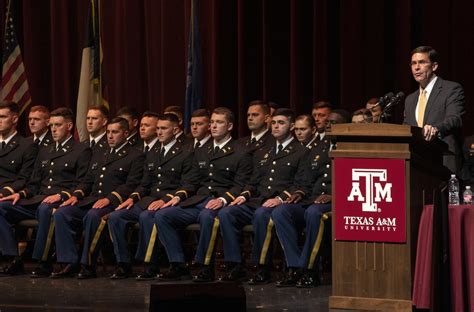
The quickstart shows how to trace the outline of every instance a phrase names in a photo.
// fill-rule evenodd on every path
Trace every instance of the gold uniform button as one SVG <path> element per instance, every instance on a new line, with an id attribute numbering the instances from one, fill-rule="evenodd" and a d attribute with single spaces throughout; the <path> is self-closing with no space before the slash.
<path id="1" fill-rule="evenodd" d="M 161 174 L 157 174 L 157 177 L 161 177 Z"/>
<path id="2" fill-rule="evenodd" d="M 276 161 L 273 161 L 272 164 L 275 165 L 276 165 Z"/>
<path id="3" fill-rule="evenodd" d="M 324 177 L 327 177 L 327 174 L 325 172 Z"/>
<path id="4" fill-rule="evenodd" d="M 158 188 L 155 190 L 159 192 L 161 190 Z"/>
<path id="5" fill-rule="evenodd" d="M 98 190 L 98 193 L 101 194 L 103 192 L 100 190 Z"/>
<path id="6" fill-rule="evenodd" d="M 211 190 L 212 188 L 212 186 L 208 186 L 208 189 Z"/>
<path id="7" fill-rule="evenodd" d="M 268 189 L 271 189 L 271 186 L 268 186 Z"/>
<path id="8" fill-rule="evenodd" d="M 276 171 L 273 169 L 271 169 L 271 173 L 274 173 Z"/>
<path id="9" fill-rule="evenodd" d="M 102 182 L 99 182 L 99 186 L 102 186 Z"/>
<path id="10" fill-rule="evenodd" d="M 49 185 L 46 187 L 49 189 L 51 189 L 51 186 Z"/>
<path id="11" fill-rule="evenodd" d="M 270 176 L 269 181 L 273 181 L 273 177 L 272 179 Z"/>
<path id="12" fill-rule="evenodd" d="M 105 171 L 106 169 L 106 167 L 102 167 L 102 171 Z"/>

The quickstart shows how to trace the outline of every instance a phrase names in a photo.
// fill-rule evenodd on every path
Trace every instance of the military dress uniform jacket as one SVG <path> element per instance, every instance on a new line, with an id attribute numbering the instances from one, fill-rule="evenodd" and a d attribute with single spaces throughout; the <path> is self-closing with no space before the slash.
<path id="1" fill-rule="evenodd" d="M 96 165 L 91 165 L 88 173 L 78 187 L 73 191 L 73 195 L 77 197 L 80 201 L 78 204 L 79 207 L 91 204 L 102 198 L 108 198 L 113 206 L 117 206 L 123 202 L 133 191 L 139 184 L 142 178 L 143 170 L 144 157 L 143 153 L 130 145 L 126 144 L 117 152 L 112 154 L 108 151 L 104 154 L 100 162 Z"/>
<path id="2" fill-rule="evenodd" d="M 38 145 L 37 145 L 40 150 L 49 147 L 53 142 L 54 144 L 54 140 L 53 140 L 51 131 L 48 129 L 47 133 L 39 143 Z M 31 137 L 27 137 L 34 143 L 34 136 L 29 136 Z"/>
<path id="3" fill-rule="evenodd" d="M 252 177 L 240 195 L 245 197 L 247 201 L 247 205 L 253 208 L 257 208 L 261 206 L 265 200 L 279 196 L 283 201 L 290 197 L 293 192 L 299 192 L 304 197 L 307 191 L 306 184 L 306 177 L 304 172 L 306 168 L 306 157 L 307 149 L 303 146 L 294 138 L 282 151 L 276 154 L 276 141 L 274 140 L 270 149 L 261 149 L 255 152 L 254 158 L 259 159 L 253 171 Z"/>
<path id="4" fill-rule="evenodd" d="M 264 147 L 268 147 L 272 144 L 274 144 L 275 140 L 272 134 L 270 129 L 258 140 L 256 140 L 253 144 L 251 141 L 251 136 L 244 137 L 238 140 L 242 147 L 246 148 L 252 153 Z"/>
<path id="5" fill-rule="evenodd" d="M 38 204 L 46 197 L 50 195 L 59 194 L 63 201 L 71 197 L 70 190 L 76 188 L 81 180 L 87 173 L 91 156 L 91 150 L 87 145 L 75 141 L 72 138 L 62 146 L 57 152 L 54 144 L 47 149 L 41 150 L 38 156 L 41 160 L 34 172 L 32 177 L 24 189 L 19 192 L 21 198 L 19 205 L 29 205 Z"/>
<path id="6" fill-rule="evenodd" d="M 107 140 L 107 134 L 103 135 L 101 139 L 96 143 L 94 145 L 91 149 L 92 150 L 92 154 L 90 162 L 90 166 L 97 165 L 99 161 L 100 162 L 105 152 L 106 152 L 110 149 Z M 90 138 L 83 142 L 88 146 L 90 146 Z"/>
<path id="7" fill-rule="evenodd" d="M 161 160 L 160 155 L 161 144 L 156 144 L 154 148 L 148 152 L 143 169 L 143 178 L 141 184 L 130 196 L 144 211 L 153 201 L 161 199 L 167 202 L 174 197 L 174 193 L 183 183 L 184 176 L 191 170 L 193 152 L 189 148 L 185 148 L 182 143 L 176 142 Z"/>
<path id="8" fill-rule="evenodd" d="M 331 158 L 329 157 L 330 145 L 330 140 L 325 137 L 322 141 L 314 142 L 308 149 L 306 168 L 305 172 L 306 176 L 306 188 L 308 191 L 307 196 L 299 203 L 303 205 L 309 205 L 313 204 L 315 199 L 321 195 L 327 194 L 331 194 Z"/>
<path id="9" fill-rule="evenodd" d="M 127 140 L 130 146 L 131 146 L 141 151 L 142 151 L 143 145 L 143 141 L 140 136 L 139 132 L 137 131 L 129 138 Z"/>
<path id="10" fill-rule="evenodd" d="M 198 148 L 194 154 L 192 167 L 188 175 L 185 180 L 185 185 L 175 193 L 175 196 L 179 196 L 181 200 L 180 207 L 187 207 L 195 205 L 201 202 L 211 195 L 217 198 L 222 197 L 229 203 L 238 196 L 250 177 L 252 169 L 252 159 L 249 152 L 243 149 L 236 140 L 231 140 L 216 154 L 214 154 L 214 145 L 210 144 L 207 148 Z"/>
<path id="11" fill-rule="evenodd" d="M 0 193 L 5 196 L 13 194 L 24 188 L 27 182 L 31 176 L 33 171 L 38 151 L 37 145 L 31 140 L 22 136 L 17 133 L 4 148 L 0 150 Z"/>

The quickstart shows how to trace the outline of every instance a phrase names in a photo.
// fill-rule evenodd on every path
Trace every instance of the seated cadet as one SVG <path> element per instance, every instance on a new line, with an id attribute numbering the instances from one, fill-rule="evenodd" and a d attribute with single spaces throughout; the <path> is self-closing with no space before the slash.
<path id="1" fill-rule="evenodd" d="M 309 150 L 306 167 L 307 179 L 307 185 L 311 190 L 304 200 L 301 193 L 295 193 L 283 204 L 276 207 L 272 213 L 272 219 L 275 225 L 276 232 L 285 254 L 286 264 L 289 270 L 282 280 L 276 282 L 278 287 L 296 286 L 301 287 L 314 287 L 319 285 L 319 276 L 315 264 L 318 252 L 324 229 L 324 224 L 322 219 L 325 213 L 331 210 L 331 160 L 328 154 L 331 148 L 331 142 L 326 137 L 318 143 L 314 143 Z M 337 110 L 333 110 L 329 115 L 327 120 L 326 133 L 330 133 L 331 124 L 348 122 L 345 116 L 339 114 Z M 306 237 L 302 251 L 298 244 L 298 237 L 304 227 L 306 228 Z"/>
<path id="2" fill-rule="evenodd" d="M 247 122 L 248 128 L 251 132 L 251 135 L 242 138 L 238 140 L 241 145 L 249 148 L 252 153 L 256 150 L 266 145 L 271 142 L 273 143 L 273 138 L 270 131 L 268 129 L 267 125 L 271 119 L 270 113 L 270 109 L 267 103 L 259 100 L 256 100 L 249 103 L 247 114 Z"/>
<path id="3" fill-rule="evenodd" d="M 136 148 L 141 149 L 143 145 L 143 142 L 137 130 L 137 128 L 139 121 L 139 114 L 135 108 L 128 106 L 124 106 L 117 111 L 117 117 L 120 117 L 126 119 L 129 125 L 129 133 L 127 138 L 127 142 L 131 145 Z"/>
<path id="4" fill-rule="evenodd" d="M 141 183 L 129 197 L 128 199 L 118 206 L 108 219 L 109 228 L 112 238 L 115 254 L 119 265 L 118 269 L 111 278 L 116 279 L 129 277 L 131 259 L 126 238 L 127 224 L 140 221 L 140 230 L 137 258 L 145 263 L 145 271 L 136 278 L 139 280 L 145 280 L 155 278 L 159 271 L 156 262 L 156 255 L 153 251 L 156 238 L 156 227 L 154 227 L 154 213 L 162 206 L 173 197 L 174 192 L 180 187 L 182 178 L 189 170 L 191 166 L 192 152 L 188 149 L 184 149 L 181 143 L 177 142 L 174 135 L 178 132 L 178 118 L 172 114 L 165 114 L 155 119 L 159 143 L 147 153 L 144 165 L 144 174 Z M 151 123 L 148 117 L 143 117 L 142 122 Z"/>
<path id="5" fill-rule="evenodd" d="M 253 260 L 259 267 L 259 273 L 248 282 L 252 284 L 267 283 L 271 280 L 270 272 L 271 249 L 273 234 L 273 224 L 270 218 L 273 208 L 280 204 L 290 196 L 292 192 L 305 192 L 298 186 L 302 185 L 299 180 L 304 174 L 304 160 L 307 149 L 292 137 L 291 132 L 294 126 L 294 113 L 285 107 L 275 110 L 272 120 L 272 133 L 274 140 L 269 149 L 261 149 L 256 151 L 254 155 L 254 170 L 250 181 L 243 191 L 229 206 L 224 208 L 219 212 L 218 217 L 221 227 L 221 235 L 223 240 L 224 254 L 224 259 L 228 264 L 228 270 L 222 279 L 230 281 L 244 279 L 246 275 L 242 262 L 242 258 L 240 249 L 239 234 L 242 228 L 248 224 L 252 224 L 254 229 L 253 252 Z"/>
<path id="6" fill-rule="evenodd" d="M 88 108 L 86 120 L 86 127 L 89 137 L 85 142 L 92 150 L 92 155 L 91 164 L 96 163 L 103 155 L 108 149 L 106 130 L 109 117 L 109 112 L 108 108 L 103 105 L 99 105 L 95 106 L 91 106 Z"/>
<path id="7" fill-rule="evenodd" d="M 164 113 L 168 114 L 173 114 L 177 116 L 179 120 L 179 130 L 177 134 L 175 136 L 178 142 L 184 144 L 182 145 L 186 147 L 192 144 L 193 140 L 193 138 L 189 136 L 184 133 L 184 126 L 183 111 L 182 107 L 178 106 L 168 106 L 164 108 Z"/>
<path id="8" fill-rule="evenodd" d="M 143 142 L 142 150 L 146 158 L 148 152 L 152 150 L 158 141 L 157 134 L 157 130 L 158 114 L 153 112 L 147 111 L 142 116 L 139 129 L 140 137 Z"/>
<path id="9" fill-rule="evenodd" d="M 213 144 L 208 147 L 195 150 L 192 168 L 189 174 L 188 182 L 179 190 L 175 193 L 175 197 L 155 213 L 155 223 L 158 230 L 158 236 L 166 251 L 171 265 L 170 270 L 159 277 L 166 279 L 181 279 L 189 277 L 189 272 L 185 267 L 185 261 L 178 230 L 198 221 L 200 225 L 200 236 L 195 261 L 203 266 L 194 281 L 209 281 L 214 279 L 213 254 L 220 222 L 216 218 L 218 210 L 233 200 L 238 195 L 250 176 L 252 164 L 250 155 L 246 150 L 241 148 L 237 141 L 232 139 L 231 134 L 234 121 L 234 114 L 226 107 L 217 107 L 211 115 L 211 134 L 213 138 Z"/>
<path id="10" fill-rule="evenodd" d="M 106 224 L 103 217 L 111 212 L 129 196 L 139 183 L 142 177 L 144 156 L 142 152 L 135 148 L 127 142 L 128 130 L 128 123 L 124 118 L 116 117 L 110 121 L 107 127 L 107 138 L 110 149 L 108 153 L 104 154 L 98 165 L 92 164 L 89 172 L 81 182 L 77 189 L 72 192 L 73 196 L 60 205 L 54 214 L 57 261 L 67 264 L 61 271 L 52 273 L 51 278 L 73 277 L 78 270 L 79 255 L 74 238 L 80 233 L 80 227 L 84 223 L 84 241 L 81 262 L 83 266 L 78 278 L 88 278 L 96 276 L 95 265 L 103 230 Z"/>
<path id="11" fill-rule="evenodd" d="M 53 141 L 50 129 L 48 128 L 50 115 L 49 109 L 42 105 L 36 105 L 31 108 L 28 117 L 28 123 L 29 129 L 32 135 L 31 138 L 36 145 L 41 148 L 48 147 Z"/>
<path id="12" fill-rule="evenodd" d="M 295 126 L 294 131 L 295 137 L 303 146 L 307 147 L 311 146 L 316 139 L 316 133 L 317 131 L 316 124 L 313 117 L 309 115 L 298 115 L 295 121 Z"/>
<path id="13" fill-rule="evenodd" d="M 32 272 L 31 277 L 45 277 L 50 275 L 52 271 L 51 256 L 51 249 L 54 232 L 54 225 L 51 221 L 53 211 L 65 200 L 71 197 L 70 190 L 75 188 L 87 172 L 91 155 L 91 150 L 87 145 L 75 141 L 72 134 L 74 116 L 72 111 L 68 108 L 63 107 L 55 109 L 52 113 L 49 122 L 54 143 L 50 147 L 41 149 L 38 155 L 40 162 L 36 167 L 32 177 L 25 188 L 17 193 L 0 199 L 0 209 L 7 211 L 7 217 L 17 222 L 21 220 L 36 218 L 39 222 L 32 258 L 39 261 L 39 267 Z M 5 229 L 1 226 L 6 248 L 17 251 L 17 243 L 10 229 Z"/>
<path id="14" fill-rule="evenodd" d="M 210 113 L 205 109 L 198 109 L 192 112 L 190 123 L 191 134 L 193 138 L 193 145 L 192 143 L 193 150 L 209 145 L 212 142 L 210 132 L 209 134 L 210 120 Z"/>

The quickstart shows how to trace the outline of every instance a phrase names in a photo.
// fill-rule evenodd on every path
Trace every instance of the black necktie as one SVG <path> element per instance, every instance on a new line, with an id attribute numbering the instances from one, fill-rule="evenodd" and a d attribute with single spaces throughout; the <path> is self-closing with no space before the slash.
<path id="1" fill-rule="evenodd" d="M 1 149 L 3 150 L 5 148 L 6 144 L 5 140 L 4 142 L 3 140 L 1 143 Z"/>
<path id="2" fill-rule="evenodd" d="M 97 141 L 93 140 L 90 142 L 90 148 L 93 148 L 95 146 L 96 142 Z"/>
<path id="3" fill-rule="evenodd" d="M 279 143 L 278 148 L 277 154 L 281 152 L 283 150 L 283 146 L 284 145 L 280 144 Z"/>
<path id="4" fill-rule="evenodd" d="M 214 151 L 214 155 L 218 155 L 216 154 L 218 153 L 220 149 L 219 146 L 215 146 Z"/>
<path id="5" fill-rule="evenodd" d="M 56 147 L 56 152 L 59 152 L 61 145 L 58 144 Z"/>
<path id="6" fill-rule="evenodd" d="M 252 138 L 250 142 L 252 145 L 256 143 L 256 141 L 257 141 L 255 137 L 253 138 Z"/>
<path id="7" fill-rule="evenodd" d="M 312 142 L 319 142 L 321 139 L 321 135 L 320 137 L 319 133 L 317 133 L 316 136 L 315 140 Z"/>
<path id="8" fill-rule="evenodd" d="M 144 154 L 146 155 L 147 154 L 149 150 L 149 146 L 147 144 L 144 149 Z"/>
<path id="9" fill-rule="evenodd" d="M 112 147 L 110 154 L 112 155 L 116 153 L 116 150 L 113 148 Z"/>
<path id="10" fill-rule="evenodd" d="M 160 151 L 160 157 L 162 160 L 165 156 L 165 149 L 163 146 Z"/>
<path id="11" fill-rule="evenodd" d="M 195 149 L 199 148 L 201 144 L 199 140 L 195 145 L 194 147 Z"/>
<path id="12" fill-rule="evenodd" d="M 38 138 L 37 137 L 34 141 L 35 144 L 38 145 L 40 144 L 40 139 Z"/>

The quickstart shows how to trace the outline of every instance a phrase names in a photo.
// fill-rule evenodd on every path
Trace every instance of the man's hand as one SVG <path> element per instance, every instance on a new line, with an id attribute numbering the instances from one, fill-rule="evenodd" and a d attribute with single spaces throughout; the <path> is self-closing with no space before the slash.
<path id="1" fill-rule="evenodd" d="M 147 210 L 155 211 L 160 209 L 164 207 L 165 206 L 165 202 L 164 201 L 160 199 L 160 200 L 153 201 L 152 204 L 151 202 L 147 208 Z"/>
<path id="2" fill-rule="evenodd" d="M 230 206 L 237 205 L 241 205 L 245 203 L 246 202 L 246 198 L 243 196 L 239 196 L 233 200 L 229 205 Z"/>
<path id="3" fill-rule="evenodd" d="M 133 205 L 134 204 L 133 199 L 129 198 L 121 204 L 117 207 L 116 206 L 115 210 L 127 209 L 127 210 L 131 208 Z"/>
<path id="4" fill-rule="evenodd" d="M 94 209 L 101 209 L 109 205 L 110 204 L 110 200 L 107 198 L 103 198 L 98 200 L 97 200 L 92 207 Z"/>
<path id="5" fill-rule="evenodd" d="M 315 199 L 314 203 L 321 204 L 325 204 L 331 202 L 332 196 L 328 194 L 324 194 L 319 196 Z"/>
<path id="6" fill-rule="evenodd" d="M 279 198 L 271 198 L 273 199 L 268 199 L 268 200 L 264 202 L 263 207 L 272 208 L 277 206 L 283 203 L 281 199 Z"/>
<path id="7" fill-rule="evenodd" d="M 433 140 L 437 135 L 439 131 L 438 130 L 437 128 L 431 125 L 425 125 L 423 128 L 423 135 L 425 140 L 429 142 Z"/>
<path id="8" fill-rule="evenodd" d="M 174 197 L 160 208 L 167 208 L 165 207 L 175 206 L 179 204 L 181 200 L 179 200 L 181 199 L 177 196 Z"/>
<path id="9" fill-rule="evenodd" d="M 52 204 L 60 201 L 61 200 L 61 196 L 59 194 L 55 194 L 53 195 L 47 196 L 47 197 L 43 199 L 42 203 L 48 204 Z"/>
<path id="10" fill-rule="evenodd" d="M 1 198 L 0 201 L 7 201 L 11 200 L 13 205 L 14 205 L 18 202 L 20 198 L 20 194 L 18 193 L 17 193 L 4 197 Z"/>
<path id="11" fill-rule="evenodd" d="M 218 198 L 214 199 L 213 199 L 208 202 L 205 207 L 206 209 L 217 210 L 223 207 L 224 206 L 224 202 L 220 199 Z"/>
<path id="12" fill-rule="evenodd" d="M 76 205 L 79 201 L 76 196 L 73 196 L 71 197 L 67 200 L 62 203 L 59 207 L 67 206 L 71 205 L 72 206 Z"/>
<path id="13" fill-rule="evenodd" d="M 295 193 L 291 195 L 288 199 L 283 202 L 285 203 L 293 203 L 295 204 L 299 202 L 303 197 L 300 193 Z"/>

